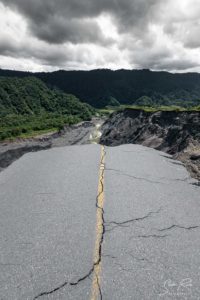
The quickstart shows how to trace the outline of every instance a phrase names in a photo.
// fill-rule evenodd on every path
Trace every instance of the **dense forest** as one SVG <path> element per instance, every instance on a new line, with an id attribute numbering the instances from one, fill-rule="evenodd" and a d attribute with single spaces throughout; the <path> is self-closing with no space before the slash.
<path id="1" fill-rule="evenodd" d="M 108 105 L 113 105 L 126 104 L 147 106 L 174 105 L 185 107 L 198 106 L 200 103 L 200 74 L 196 73 L 174 74 L 166 72 L 155 72 L 147 70 L 121 70 L 113 71 L 105 69 L 100 70 L 86 71 L 60 71 L 49 73 L 34 73 L 35 76 L 45 82 L 48 86 L 57 88 L 63 91 L 74 95 L 84 102 L 86 102 L 95 107 L 102 108 Z M 0 76 L 12 76 L 23 77 L 30 76 L 32 73 L 25 72 L 2 70 L 0 70 Z"/>
<path id="2" fill-rule="evenodd" d="M 49 73 L 34 73 L 4 70 L 0 70 L 0 140 L 19 136 L 26 137 L 33 133 L 56 130 L 60 129 L 66 124 L 73 124 L 83 120 L 89 120 L 96 110 L 91 107 L 102 108 L 108 106 L 123 107 L 128 105 L 134 107 L 143 107 L 151 109 L 163 107 L 170 107 L 176 110 L 176 106 L 189 109 L 194 108 L 199 110 L 200 104 L 200 74 L 196 73 L 178 74 L 173 74 L 165 72 L 154 72 L 147 70 L 120 70 L 116 71 L 106 70 L 80 71 L 60 71 Z"/>
<path id="3" fill-rule="evenodd" d="M 90 120 L 95 111 L 92 107 L 87 104 L 80 102 L 75 96 L 67 94 L 55 89 L 53 90 L 48 88 L 44 82 L 37 78 L 32 77 L 18 78 L 0 77 L 0 140 L 23 135 L 25 136 L 33 132 L 39 132 L 43 130 L 54 130 L 61 129 L 66 124 L 73 124 L 83 120 Z"/>

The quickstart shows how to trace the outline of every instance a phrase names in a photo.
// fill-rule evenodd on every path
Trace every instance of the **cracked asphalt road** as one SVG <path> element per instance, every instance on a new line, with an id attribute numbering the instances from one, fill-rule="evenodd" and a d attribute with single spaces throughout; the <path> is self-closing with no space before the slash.
<path id="1" fill-rule="evenodd" d="M 165 154 L 154 150 L 136 145 L 126 145 L 114 148 L 106 148 L 106 163 L 104 192 L 105 196 L 104 215 L 105 227 L 104 242 L 102 246 L 102 261 L 101 286 L 102 298 L 107 300 L 130 299 L 146 299 L 150 300 L 161 299 L 200 299 L 200 192 L 199 187 L 193 185 L 193 181 L 189 176 L 186 170 L 181 164 L 174 161 Z"/>
<path id="2" fill-rule="evenodd" d="M 60 148 L 54 148 L 50 150 L 26 154 L 0 174 L 0 294 L 0 299 L 10 300 L 47 299 L 89 299 L 91 290 L 91 280 L 89 276 L 93 267 L 93 258 L 95 238 L 96 208 L 95 204 L 97 193 L 100 153 L 100 147 L 90 145 L 88 146 L 75 146 Z"/>
<path id="3" fill-rule="evenodd" d="M 200 299 L 200 199 L 199 186 L 192 180 L 184 167 L 162 152 L 136 145 L 125 145 L 114 148 L 105 147 L 103 151 L 99 145 L 89 145 L 85 146 L 71 146 L 26 154 L 0 174 L 0 300 L 24 300 L 104 299 L 108 300 L 145 299 Z"/>

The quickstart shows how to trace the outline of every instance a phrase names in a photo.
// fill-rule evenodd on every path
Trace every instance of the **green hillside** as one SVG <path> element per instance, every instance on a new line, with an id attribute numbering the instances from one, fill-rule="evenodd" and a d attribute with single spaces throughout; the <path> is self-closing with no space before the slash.
<path id="1" fill-rule="evenodd" d="M 200 74 L 196 73 L 174 74 L 166 72 L 155 72 L 148 70 L 118 70 L 114 71 L 101 69 L 103 70 L 81 71 L 58 71 L 50 73 L 34 73 L 34 76 L 40 79 L 48 85 L 54 87 L 56 87 L 67 93 L 72 94 L 93 106 L 99 108 L 103 108 L 108 105 L 115 106 L 120 104 L 124 105 L 155 106 L 171 106 L 173 105 L 187 108 L 193 106 L 200 106 Z M 5 76 L 14 77 L 12 76 L 23 77 L 30 76 L 32 73 L 16 71 L 0 70 L 0 75 Z"/>
<path id="2" fill-rule="evenodd" d="M 90 120 L 95 110 L 87 104 L 80 102 L 75 96 L 66 94 L 60 91 L 50 89 L 40 80 L 34 77 L 18 78 L 14 78 L 0 77 L 0 140 L 23 135 L 25 136 L 35 132 L 50 130 L 54 130 L 62 128 L 64 124 L 73 124 L 83 120 Z"/>

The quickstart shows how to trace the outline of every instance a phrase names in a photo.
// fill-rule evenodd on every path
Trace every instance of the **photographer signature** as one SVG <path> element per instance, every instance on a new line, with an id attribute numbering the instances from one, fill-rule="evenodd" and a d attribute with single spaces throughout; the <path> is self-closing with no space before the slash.
<path id="1" fill-rule="evenodd" d="M 163 291 L 163 292 L 159 294 L 159 296 L 172 295 L 184 295 L 190 293 L 191 293 L 191 289 L 193 285 L 192 284 L 192 279 L 190 278 L 187 278 L 183 279 L 179 282 L 171 281 L 173 280 L 169 279 L 164 282 Z"/>

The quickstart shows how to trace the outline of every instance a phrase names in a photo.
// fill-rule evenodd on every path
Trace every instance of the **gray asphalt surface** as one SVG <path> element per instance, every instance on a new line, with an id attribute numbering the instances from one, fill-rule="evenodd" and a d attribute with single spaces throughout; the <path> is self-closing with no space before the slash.
<path id="1" fill-rule="evenodd" d="M 84 145 L 58 148 L 27 154 L 16 161 L 0 174 L 0 300 L 49 299 L 53 300 L 76 299 L 91 299 L 93 260 L 96 236 L 96 202 L 100 157 L 100 145 Z M 124 145 L 114 148 L 105 147 L 104 212 L 104 229 L 101 258 L 100 288 L 103 300 L 144 299 L 200 299 L 200 189 L 191 178 L 180 162 L 172 160 L 167 154 L 137 145 Z"/>
<path id="2" fill-rule="evenodd" d="M 50 150 L 27 154 L 13 164 L 0 174 L 0 285 L 0 299 L 4 300 L 18 299 L 16 300 L 33 299 L 45 292 L 50 292 L 64 284 L 64 287 L 53 293 L 39 297 L 39 299 L 89 299 L 91 288 L 91 279 L 86 279 L 82 282 L 76 283 L 88 274 L 93 266 L 93 258 L 95 238 L 96 214 L 95 204 L 97 193 L 100 153 L 100 146 L 91 145 L 87 146 L 74 146 L 62 148 L 55 148 Z"/>
<path id="3" fill-rule="evenodd" d="M 151 149 L 136 145 L 127 145 L 114 148 L 106 148 L 105 195 L 105 203 L 104 208 L 105 230 L 102 254 L 102 275 L 101 284 L 102 298 L 106 300 L 131 299 L 189 299 L 200 299 L 200 188 L 194 185 L 186 170 L 180 163 L 169 158 L 166 154 Z"/>

